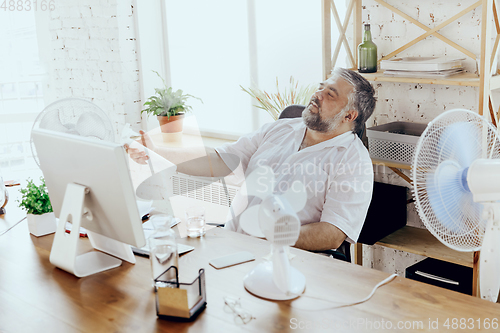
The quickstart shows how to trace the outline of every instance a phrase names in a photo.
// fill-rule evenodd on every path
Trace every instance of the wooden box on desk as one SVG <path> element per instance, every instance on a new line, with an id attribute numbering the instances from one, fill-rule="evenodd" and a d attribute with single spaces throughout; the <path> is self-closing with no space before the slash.
<path id="1" fill-rule="evenodd" d="M 365 221 L 358 240 L 359 243 L 371 245 L 406 225 L 407 215 L 407 187 L 375 182 L 373 192 L 372 198 Z"/>

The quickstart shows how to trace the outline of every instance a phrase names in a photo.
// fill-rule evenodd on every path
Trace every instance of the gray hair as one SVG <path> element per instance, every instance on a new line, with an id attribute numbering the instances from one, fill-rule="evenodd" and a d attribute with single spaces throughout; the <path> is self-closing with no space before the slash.
<path id="1" fill-rule="evenodd" d="M 358 133 L 363 127 L 365 123 L 372 114 L 374 110 L 376 102 L 376 98 L 374 97 L 375 91 L 372 85 L 363 77 L 359 74 L 351 70 L 342 68 L 335 68 L 332 72 L 332 76 L 336 77 L 340 77 L 347 81 L 353 87 L 353 91 L 348 97 L 348 102 L 343 111 L 354 110 L 358 111 L 358 115 L 354 122 L 353 132 Z"/>

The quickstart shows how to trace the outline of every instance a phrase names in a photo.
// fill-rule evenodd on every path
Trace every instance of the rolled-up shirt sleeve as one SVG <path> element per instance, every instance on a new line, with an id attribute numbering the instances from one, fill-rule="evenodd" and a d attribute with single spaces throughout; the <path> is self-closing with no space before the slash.
<path id="1" fill-rule="evenodd" d="M 362 229 L 371 199 L 373 190 L 373 168 L 369 157 L 354 154 L 345 160 L 337 165 L 335 172 L 329 179 L 329 186 L 325 196 L 325 201 L 320 221 L 330 223 L 334 225 L 344 232 L 347 236 L 347 240 L 352 243 L 356 242 Z"/>

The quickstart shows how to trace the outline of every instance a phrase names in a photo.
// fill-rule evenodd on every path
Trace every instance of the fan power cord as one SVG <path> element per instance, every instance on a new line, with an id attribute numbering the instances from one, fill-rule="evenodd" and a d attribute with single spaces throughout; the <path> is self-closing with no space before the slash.
<path id="1" fill-rule="evenodd" d="M 394 280 L 397 276 L 397 274 L 393 274 L 388 277 L 380 282 L 376 285 L 374 287 L 368 296 L 360 300 L 351 303 L 341 304 L 329 307 L 316 309 L 309 309 L 301 308 L 293 306 L 293 308 L 309 311 L 320 311 L 332 309 L 352 306 L 360 304 L 370 300 L 375 293 L 377 289 L 389 283 Z M 296 296 L 309 298 L 323 301 L 332 303 L 336 302 L 323 298 L 300 294 Z"/>

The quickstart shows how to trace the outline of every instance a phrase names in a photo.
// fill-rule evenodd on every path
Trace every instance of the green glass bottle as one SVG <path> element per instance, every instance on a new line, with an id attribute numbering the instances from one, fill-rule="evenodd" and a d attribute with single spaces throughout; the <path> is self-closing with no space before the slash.
<path id="1" fill-rule="evenodd" d="M 371 33 L 370 28 L 370 24 L 364 24 L 364 30 L 363 41 L 358 47 L 358 71 L 361 73 L 372 73 L 377 72 L 377 46 L 372 41 Z"/>

